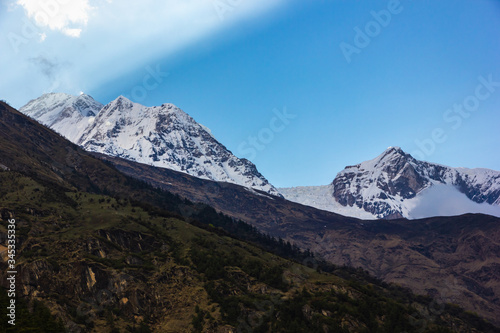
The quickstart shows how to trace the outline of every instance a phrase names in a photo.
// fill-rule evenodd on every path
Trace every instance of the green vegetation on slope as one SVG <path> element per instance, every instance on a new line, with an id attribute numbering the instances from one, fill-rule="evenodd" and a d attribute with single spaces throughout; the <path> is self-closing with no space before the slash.
<path id="1" fill-rule="evenodd" d="M 9 306 L 11 298 L 9 298 L 7 292 L 2 288 L 0 288 L 0 307 L 2 316 L 2 320 L 0 320 L 0 332 L 35 332 L 39 333 L 62 332 L 64 331 L 64 326 L 61 321 L 55 318 L 47 307 L 41 302 L 36 300 L 32 303 L 30 308 L 27 303 L 23 298 L 15 298 L 16 313 L 15 321 L 16 325 L 12 325 L 8 323 L 9 318 L 7 317 L 6 308 Z"/>
<path id="2" fill-rule="evenodd" d="M 71 330 L 103 332 L 163 332 L 216 331 L 225 327 L 256 332 L 340 332 L 348 331 L 389 332 L 397 328 L 407 331 L 444 332 L 450 327 L 466 329 L 471 321 L 445 310 L 437 316 L 425 317 L 416 309 L 428 306 L 409 292 L 382 283 L 360 271 L 327 265 L 317 259 L 311 268 L 299 264 L 306 254 L 286 243 L 266 236 L 240 221 L 235 221 L 206 207 L 187 202 L 178 209 L 184 211 L 190 224 L 152 205 L 136 205 L 132 200 L 84 192 L 63 192 L 47 183 L 43 185 L 21 174 L 10 171 L 0 173 L 2 218 L 12 214 L 16 217 L 20 249 L 18 263 L 27 299 L 41 301 Z M 478 319 L 474 324 L 483 332 L 493 329 Z M 267 251 L 280 253 L 296 260 L 291 261 Z M 5 223 L 1 223 L 0 232 L 5 233 Z M 244 242 L 245 237 L 254 243 Z"/>
<path id="3" fill-rule="evenodd" d="M 384 284 L 361 271 L 329 265 L 289 243 L 259 233 L 255 228 L 217 213 L 210 207 L 192 203 L 121 174 L 112 166 L 93 157 L 49 130 L 0 103 L 0 161 L 14 171 L 0 172 L 0 238 L 6 235 L 5 220 L 11 217 L 16 218 L 18 291 L 25 299 L 29 316 L 57 324 L 51 317 L 60 319 L 68 332 L 188 332 L 193 331 L 220 332 L 234 330 L 250 332 L 333 332 L 338 331 L 381 332 L 402 328 L 409 332 L 458 331 L 495 331 L 493 327 L 455 307 L 444 307 L 438 311 L 430 307 L 430 302 L 398 288 Z M 14 331 L 30 331 L 31 321 L 21 322 Z M 5 282 L 6 258 L 2 258 L 0 279 Z M 50 317 L 36 301 L 42 302 L 50 311 Z M 299 264 L 308 261 L 310 267 Z"/>

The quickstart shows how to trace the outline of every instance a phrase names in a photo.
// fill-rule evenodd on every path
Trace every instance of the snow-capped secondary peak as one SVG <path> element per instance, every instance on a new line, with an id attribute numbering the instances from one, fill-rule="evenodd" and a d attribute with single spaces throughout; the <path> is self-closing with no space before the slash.
<path id="1" fill-rule="evenodd" d="M 257 170 L 254 164 L 247 160 L 237 158 L 223 145 L 217 141 L 208 128 L 198 123 L 189 115 L 173 104 L 166 103 L 159 106 L 147 107 L 131 101 L 124 96 L 120 96 L 106 105 L 92 104 L 93 99 L 88 95 L 73 96 L 65 94 L 48 94 L 28 103 L 21 111 L 49 126 L 87 150 L 124 158 L 146 164 L 181 171 L 200 178 L 233 183 L 261 190 L 277 196 L 282 196 Z M 72 122 L 65 121 L 65 114 L 72 114 Z"/>
<path id="2" fill-rule="evenodd" d="M 399 152 L 402 153 L 400 152 L 404 153 L 402 149 L 400 148 L 402 147 L 396 146 L 390 146 L 386 149 L 386 152 L 389 151 Z"/>
<path id="3" fill-rule="evenodd" d="M 80 139 L 78 143 L 88 150 L 120 157 L 155 166 L 167 168 L 187 173 L 200 178 L 234 183 L 262 190 L 274 195 L 280 195 L 278 191 L 260 174 L 252 163 L 244 159 L 240 159 L 235 156 L 224 146 L 217 141 L 206 127 L 199 124 L 189 115 L 173 104 L 167 103 L 160 106 L 148 107 L 132 102 L 121 96 L 103 107 L 99 114 Z"/>
<path id="4" fill-rule="evenodd" d="M 365 170 L 369 172 L 374 171 L 387 165 L 392 165 L 403 166 L 407 163 L 415 161 L 411 155 L 406 153 L 399 147 L 389 147 L 381 154 L 375 158 L 361 163 L 353 166 L 347 166 L 343 172 L 347 172 L 346 170 L 352 169 L 356 169 Z"/>
<path id="5" fill-rule="evenodd" d="M 352 166 L 348 166 L 338 174 L 330 185 L 325 186 L 320 190 L 313 187 L 293 189 L 280 189 L 281 193 L 290 200 L 306 204 L 314 203 L 314 207 L 362 218 L 366 218 L 366 213 L 371 214 L 373 218 L 395 218 L 399 217 L 416 218 L 440 215 L 455 215 L 471 212 L 480 212 L 493 215 L 500 216 L 500 172 L 486 169 L 453 168 L 437 164 L 417 160 L 399 147 L 389 147 L 381 154 L 375 158 Z M 317 198 L 320 193 L 327 198 Z"/>
<path id="6" fill-rule="evenodd" d="M 20 109 L 20 111 L 43 124 L 49 127 L 74 142 L 82 135 L 88 124 L 92 119 L 99 112 L 103 105 L 95 100 L 90 96 L 82 93 L 78 97 L 63 93 L 47 93 L 36 99 L 32 100 Z"/>
<path id="7" fill-rule="evenodd" d="M 116 108 L 120 110 L 127 110 L 131 108 L 135 105 L 141 105 L 138 103 L 136 103 L 121 95 L 116 98 L 116 99 L 104 106 L 107 108 Z"/>
<path id="8" fill-rule="evenodd" d="M 47 93 L 36 99 L 32 100 L 27 104 L 21 108 L 22 112 L 35 118 L 39 118 L 44 114 L 50 113 L 56 117 L 58 112 L 62 111 L 66 108 L 71 107 L 81 115 L 85 117 L 91 116 L 95 116 L 103 106 L 102 104 L 94 100 L 90 95 L 82 94 L 75 96 L 63 93 Z"/>
<path id="9" fill-rule="evenodd" d="M 337 202 L 344 206 L 355 206 L 369 212 L 378 217 L 400 217 L 405 216 L 402 211 L 401 201 L 415 197 L 418 193 L 429 185 L 429 179 L 423 176 L 418 172 L 419 166 L 418 161 L 398 147 L 390 147 L 377 157 L 354 166 L 350 166 L 339 172 L 331 184 L 333 196 Z"/>
<path id="10" fill-rule="evenodd" d="M 85 94 L 81 94 L 75 98 L 73 102 L 73 105 L 75 108 L 82 116 L 87 117 L 91 117 L 96 116 L 102 106 L 102 104 L 94 100 L 91 96 Z"/>

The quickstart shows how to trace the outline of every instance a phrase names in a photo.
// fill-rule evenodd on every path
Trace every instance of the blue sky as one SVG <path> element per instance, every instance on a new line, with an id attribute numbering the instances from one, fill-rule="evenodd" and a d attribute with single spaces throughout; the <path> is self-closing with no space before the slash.
<path id="1" fill-rule="evenodd" d="M 276 186 L 320 185 L 329 183 L 343 167 L 376 157 L 389 146 L 399 146 L 420 159 L 452 166 L 483 167 L 500 170 L 500 0 L 382 1 L 180 0 L 134 2 L 127 0 L 47 0 L 45 9 L 36 0 L 0 1 L 0 73 L 0 96 L 17 108 L 45 92 L 86 93 L 105 104 L 122 94 L 144 105 L 176 104 L 199 122 L 209 127 L 217 138 L 238 156 L 251 159 L 262 173 Z"/>

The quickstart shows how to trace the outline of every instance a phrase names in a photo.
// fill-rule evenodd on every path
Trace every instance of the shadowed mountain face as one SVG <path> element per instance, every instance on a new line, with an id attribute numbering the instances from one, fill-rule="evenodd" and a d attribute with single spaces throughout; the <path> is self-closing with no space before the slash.
<path id="1" fill-rule="evenodd" d="M 192 177 L 186 174 L 110 157 L 106 163 L 0 102 L 0 163 L 5 167 L 1 177 L 2 220 L 15 216 L 19 221 L 21 282 L 26 296 L 43 298 L 75 331 L 90 324 L 108 328 L 112 325 L 136 325 L 147 317 L 158 332 L 177 332 L 191 324 L 192 316 L 199 318 L 205 330 L 218 324 L 220 333 L 234 328 L 240 319 L 255 311 L 247 303 L 277 296 L 293 300 L 302 286 L 313 293 L 338 289 L 350 297 L 367 291 L 348 289 L 349 284 L 339 285 L 322 276 L 311 279 L 315 271 L 305 271 L 245 243 L 235 242 L 185 223 L 179 214 L 191 219 L 199 215 L 198 208 L 172 194 L 154 189 L 125 175 L 129 174 L 192 200 L 210 203 L 219 210 L 248 222 L 272 235 L 281 236 L 300 246 L 319 252 L 331 262 L 364 267 L 378 276 L 436 296 L 442 301 L 452 301 L 495 322 L 499 308 L 499 219 L 482 215 L 469 215 L 453 218 L 440 218 L 417 221 L 363 221 L 345 217 L 287 201 L 282 198 L 228 183 L 219 183 Z M 306 305 L 307 295 L 302 295 L 298 312 L 292 312 L 286 303 L 276 303 L 270 318 L 278 318 L 272 325 L 285 325 L 286 320 L 277 313 L 304 316 L 304 325 L 312 325 L 313 318 L 331 317 L 343 309 L 318 308 L 318 299 Z M 339 320 L 351 322 L 347 330 L 362 330 L 370 325 L 355 319 L 370 309 L 386 309 L 383 302 L 372 306 Z M 280 269 L 284 269 L 296 285 L 288 293 L 281 290 Z M 194 309 L 194 303 L 213 317 L 212 321 Z M 447 312 L 440 312 L 436 318 L 449 318 Z M 332 299 L 332 304 L 343 304 L 342 298 Z M 386 318 L 389 313 L 382 313 L 371 318 Z M 244 265 L 249 260 L 259 261 L 253 266 Z M 103 291 L 109 298 L 101 305 Z M 404 330 L 419 331 L 411 325 Z M 346 308 L 357 307 L 359 300 Z M 215 258 L 228 258 L 219 263 Z M 88 309 L 83 314 L 74 311 Z"/>
<path id="2" fill-rule="evenodd" d="M 406 286 L 419 293 L 433 295 L 446 302 L 456 303 L 499 324 L 496 314 L 500 312 L 500 219 L 492 216 L 473 214 L 451 217 L 440 217 L 409 221 L 403 219 L 390 221 L 380 220 L 369 221 L 346 217 L 295 203 L 257 191 L 252 191 L 234 184 L 211 182 L 170 170 L 157 168 L 107 156 L 99 156 L 113 163 L 120 171 L 192 200 L 206 203 L 231 216 L 251 223 L 263 231 L 285 238 L 303 248 L 308 248 L 335 264 L 361 267 L 380 278 Z"/>

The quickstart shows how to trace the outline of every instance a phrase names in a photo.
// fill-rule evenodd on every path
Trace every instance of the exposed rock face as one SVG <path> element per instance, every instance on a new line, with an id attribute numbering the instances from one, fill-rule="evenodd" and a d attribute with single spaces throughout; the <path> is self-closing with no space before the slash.
<path id="1" fill-rule="evenodd" d="M 498 186 L 500 183 L 500 173 L 493 174 L 485 180 L 485 182 L 478 181 L 476 175 L 465 172 L 463 173 L 458 172 L 454 184 L 456 186 L 472 200 L 479 203 L 486 202 L 486 203 L 499 206 L 500 204 L 500 187 Z"/>
<path id="2" fill-rule="evenodd" d="M 411 163 L 413 159 L 409 154 L 405 154 L 400 148 L 389 148 L 372 163 L 359 164 L 354 166 L 349 166 L 339 173 L 332 183 L 333 190 L 332 194 L 336 201 L 345 206 L 356 206 L 376 216 L 385 218 L 392 217 L 403 217 L 402 212 L 390 202 L 395 198 L 402 199 L 407 199 L 414 198 L 416 194 L 429 185 L 429 180 L 421 175 L 415 170 L 415 166 Z"/>
<path id="3" fill-rule="evenodd" d="M 500 216 L 500 172 L 486 169 L 453 168 L 417 160 L 398 147 L 390 147 L 382 154 L 376 158 L 353 166 L 349 166 L 339 173 L 329 186 L 326 200 L 313 197 L 323 193 L 314 187 L 280 189 L 286 198 L 300 203 L 311 204 L 315 207 L 356 217 L 365 218 L 362 212 L 369 213 L 372 218 L 418 218 L 439 215 L 457 215 L 469 212 L 480 212 Z M 499 208 L 474 205 L 475 211 L 462 208 L 460 203 L 456 203 L 456 210 L 451 209 L 447 214 L 439 214 L 436 207 L 418 215 L 413 212 L 433 189 L 437 189 L 438 185 L 443 186 L 450 191 L 465 195 L 462 201 L 480 204 L 485 203 Z M 435 206 L 443 205 L 441 201 L 436 201 Z"/>
<path id="4" fill-rule="evenodd" d="M 356 206 L 380 218 L 397 217 L 408 217 L 408 208 L 402 204 L 405 200 L 415 198 L 417 194 L 436 183 L 455 186 L 471 200 L 478 203 L 495 204 L 500 195 L 500 172 L 483 169 L 452 168 L 426 162 L 418 161 L 398 147 L 390 147 L 381 155 L 375 159 L 353 166 L 347 167 L 337 175 L 332 184 L 333 189 L 332 194 L 336 201 L 345 206 Z"/>
<path id="5" fill-rule="evenodd" d="M 120 230 L 100 230 L 85 240 L 79 240 L 70 242 L 64 241 L 59 242 L 50 250 L 68 254 L 66 262 L 40 259 L 18 265 L 18 279 L 19 293 L 31 299 L 38 298 L 45 299 L 50 307 L 61 317 L 71 333 L 88 331 L 83 327 L 101 317 L 103 312 L 111 308 L 120 309 L 121 315 L 141 321 L 147 316 L 156 321 L 162 320 L 165 316 L 170 316 L 176 307 L 185 308 L 192 307 L 194 300 L 184 296 L 199 297 L 200 292 L 189 283 L 193 273 L 188 268 L 178 267 L 169 261 L 160 263 L 164 267 L 163 275 L 159 276 L 153 269 L 134 268 L 135 263 L 126 263 L 131 266 L 114 268 L 109 265 L 126 253 L 132 253 L 132 256 L 162 248 L 162 244 L 155 238 L 145 234 Z M 91 255 L 97 255 L 107 253 L 107 258 L 101 264 L 84 257 Z M 55 295 L 59 299 L 72 304 L 73 311 L 62 307 L 51 298 Z M 76 324 L 68 313 L 75 313 L 82 321 Z M 0 261 L 0 267 L 6 264 Z M 157 283 L 162 279 L 162 284 Z M 177 295 L 183 295 L 184 299 Z M 0 274 L 4 278 L 5 274 Z"/>
<path id="6" fill-rule="evenodd" d="M 363 204 L 362 198 L 358 195 L 362 188 L 366 186 L 375 183 L 376 187 L 383 191 L 377 196 L 381 199 L 387 199 L 388 195 L 394 196 L 398 195 L 405 199 L 412 198 L 421 190 L 428 185 L 428 180 L 423 177 L 416 171 L 414 166 L 409 163 L 410 155 L 406 154 L 397 148 L 391 148 L 385 152 L 373 166 L 377 171 L 380 170 L 380 174 L 375 178 L 367 176 L 374 176 L 375 170 L 365 169 L 361 164 L 354 166 L 349 166 L 343 171 L 339 173 L 332 183 L 334 188 L 333 195 L 340 204 L 347 205 L 351 205 L 355 204 L 362 208 Z M 356 184 L 356 191 L 352 190 L 352 183 Z"/>

